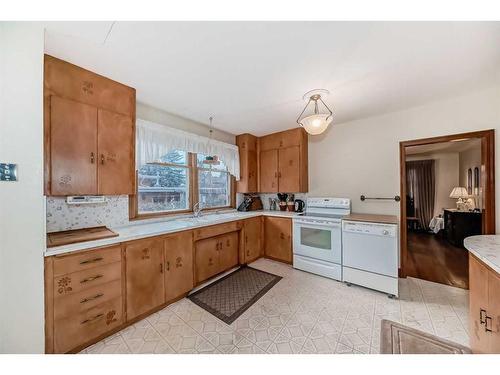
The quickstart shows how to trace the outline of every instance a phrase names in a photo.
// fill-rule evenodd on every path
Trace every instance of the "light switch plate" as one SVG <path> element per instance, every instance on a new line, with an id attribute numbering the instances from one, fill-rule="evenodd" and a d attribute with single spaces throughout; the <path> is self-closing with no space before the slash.
<path id="1" fill-rule="evenodd" d="M 5 163 L 0 163 L 0 181 L 17 181 L 17 164 Z"/>

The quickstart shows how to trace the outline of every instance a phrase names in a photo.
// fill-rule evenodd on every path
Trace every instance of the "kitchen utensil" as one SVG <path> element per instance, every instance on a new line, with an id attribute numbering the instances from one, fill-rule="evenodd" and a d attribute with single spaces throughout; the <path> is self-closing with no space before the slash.
<path id="1" fill-rule="evenodd" d="M 278 198 L 280 202 L 286 202 L 287 200 L 288 194 L 284 193 L 277 193 Z"/>

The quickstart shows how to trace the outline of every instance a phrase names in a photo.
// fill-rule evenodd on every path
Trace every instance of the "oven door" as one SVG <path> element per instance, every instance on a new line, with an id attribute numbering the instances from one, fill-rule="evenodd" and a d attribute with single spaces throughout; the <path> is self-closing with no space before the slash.
<path id="1" fill-rule="evenodd" d="M 341 263 L 341 223 L 324 222 L 316 220 L 312 220 L 309 222 L 305 219 L 294 221 L 293 226 L 293 250 L 294 254 L 322 260 L 339 264 Z"/>

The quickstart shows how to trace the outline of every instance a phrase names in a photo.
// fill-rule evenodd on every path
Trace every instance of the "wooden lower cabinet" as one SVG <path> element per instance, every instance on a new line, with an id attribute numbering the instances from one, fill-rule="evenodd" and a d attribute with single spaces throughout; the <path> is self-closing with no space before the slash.
<path id="1" fill-rule="evenodd" d="M 210 238 L 200 240 L 195 243 L 195 265 L 196 285 L 210 278 L 239 264 L 239 237 L 238 232 L 230 232 L 232 233 L 225 234 Z"/>
<path id="2" fill-rule="evenodd" d="M 288 263 L 292 263 L 292 220 L 287 218 L 265 216 L 264 219 L 264 236 L 265 256 L 272 259 L 282 261 Z"/>
<path id="3" fill-rule="evenodd" d="M 249 263 L 254 261 L 260 257 L 262 253 L 262 217 L 255 217 L 244 221 L 244 254 L 243 258 L 245 263 Z"/>
<path id="4" fill-rule="evenodd" d="M 500 275 L 470 254 L 469 257 L 469 299 L 470 345 L 473 353 L 500 353 L 500 292 Z"/>
<path id="5" fill-rule="evenodd" d="M 164 241 L 165 245 L 165 301 L 170 301 L 175 299 L 190 291 L 194 287 L 193 273 L 194 269 L 193 258 L 193 233 L 191 232 L 184 232 L 166 237 Z"/>
<path id="6" fill-rule="evenodd" d="M 165 302 L 164 250 L 164 243 L 162 238 L 155 238 L 151 239 L 138 240 L 125 245 L 126 273 L 126 295 L 127 319 L 130 320 L 159 306 Z"/>

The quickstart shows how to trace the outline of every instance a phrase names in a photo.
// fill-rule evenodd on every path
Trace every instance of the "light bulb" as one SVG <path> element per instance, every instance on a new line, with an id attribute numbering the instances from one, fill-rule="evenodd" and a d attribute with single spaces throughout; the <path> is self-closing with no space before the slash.
<path id="1" fill-rule="evenodd" d="M 328 114 L 315 114 L 309 116 L 302 119 L 301 122 L 304 128 L 309 134 L 313 135 L 317 135 L 322 133 L 326 130 L 328 126 L 332 121 L 332 116 Z"/>

